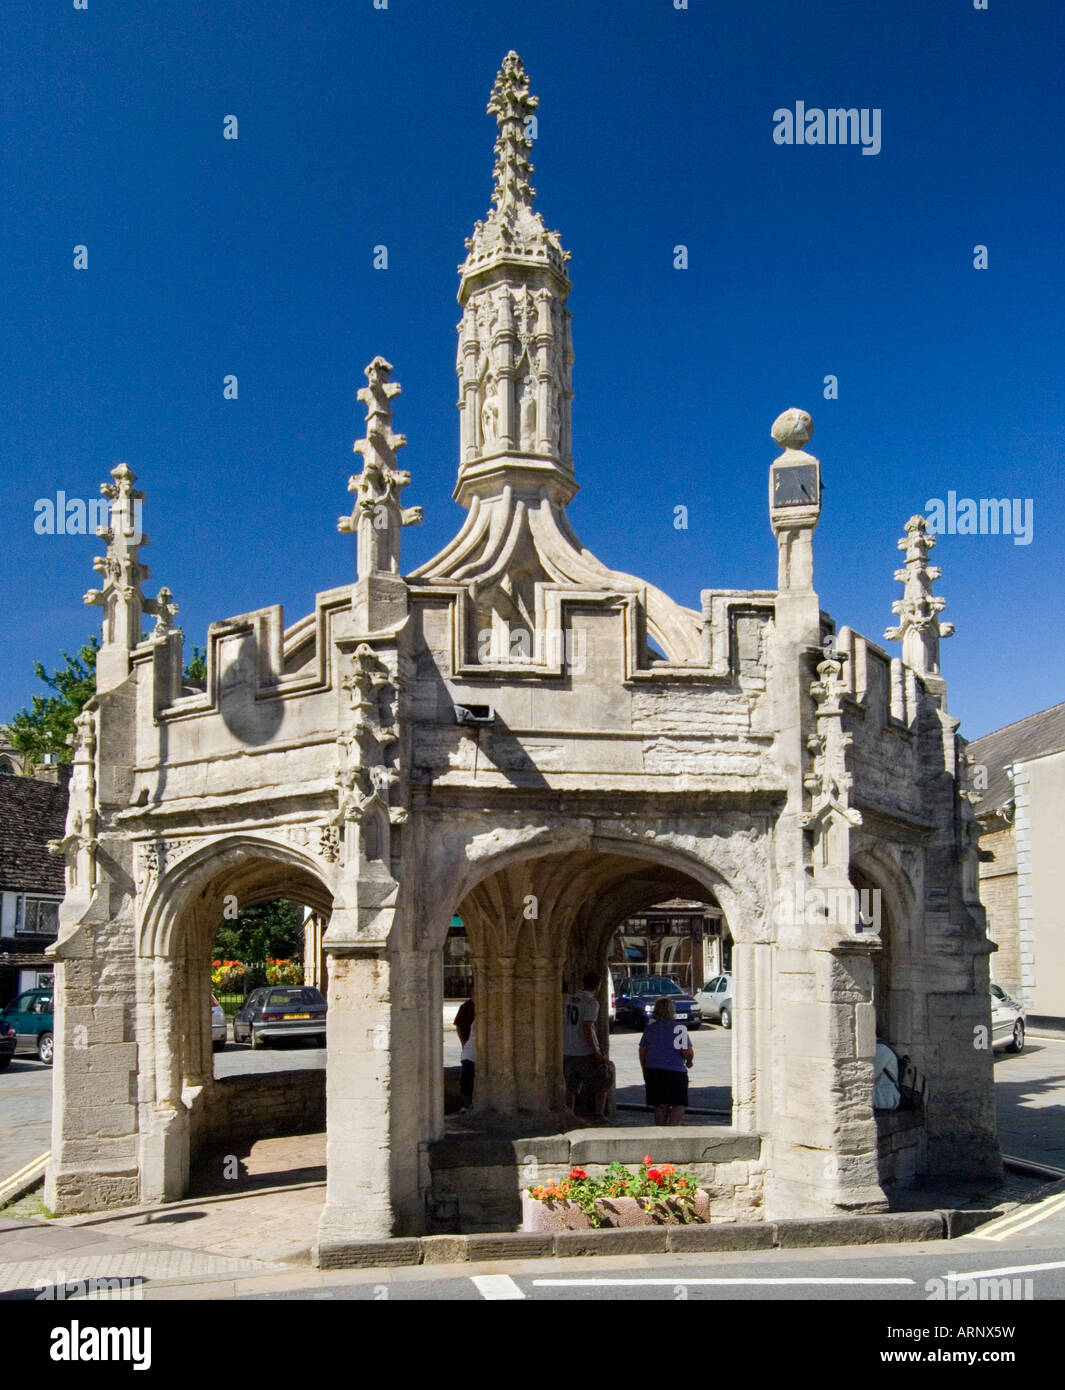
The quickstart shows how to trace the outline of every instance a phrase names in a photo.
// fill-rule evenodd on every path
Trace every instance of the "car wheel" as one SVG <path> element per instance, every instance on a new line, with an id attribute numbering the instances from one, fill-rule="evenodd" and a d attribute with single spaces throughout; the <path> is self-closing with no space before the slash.
<path id="1" fill-rule="evenodd" d="M 697 1031 L 701 1028 L 702 1024 L 701 1020 L 694 1022 L 689 1022 L 688 1029 L 689 1027 L 689 1031 Z"/>
<path id="2" fill-rule="evenodd" d="M 0 1072 L 5 1071 L 9 1066 L 12 1059 L 10 1055 L 0 1058 Z"/>
<path id="3" fill-rule="evenodd" d="M 1024 1022 L 1018 1018 L 1014 1024 L 1012 1040 L 1008 1048 L 1009 1052 L 1018 1053 L 1023 1051 L 1025 1040 L 1025 1029 Z"/>
<path id="4" fill-rule="evenodd" d="M 50 1066 L 53 1062 L 54 1041 L 52 1033 L 44 1033 L 39 1036 L 37 1048 L 37 1055 L 39 1060 L 43 1063 Z"/>
<path id="5" fill-rule="evenodd" d="M 721 1009 L 720 1014 L 720 1023 L 723 1028 L 728 1029 L 731 1027 L 731 1011 L 727 1006 Z"/>
<path id="6" fill-rule="evenodd" d="M 226 1041 L 217 1041 L 217 1040 L 213 1042 L 213 1050 L 217 1052 L 223 1050 L 226 1046 Z"/>

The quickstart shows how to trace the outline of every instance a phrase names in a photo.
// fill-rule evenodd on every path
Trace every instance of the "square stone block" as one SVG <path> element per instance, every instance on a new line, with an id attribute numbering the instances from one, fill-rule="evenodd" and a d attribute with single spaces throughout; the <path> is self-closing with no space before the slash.
<path id="1" fill-rule="evenodd" d="M 397 1238 L 386 1240 L 345 1241 L 341 1239 L 332 1239 L 319 1242 L 312 1252 L 312 1262 L 317 1268 L 328 1269 L 405 1266 L 419 1264 L 421 1257 L 421 1246 L 418 1238 Z"/>
<path id="2" fill-rule="evenodd" d="M 769 1249 L 775 1246 L 775 1234 L 772 1226 L 761 1223 L 743 1222 L 725 1223 L 712 1221 L 708 1224 L 684 1225 L 668 1228 L 668 1247 L 671 1253 L 685 1253 Z"/>

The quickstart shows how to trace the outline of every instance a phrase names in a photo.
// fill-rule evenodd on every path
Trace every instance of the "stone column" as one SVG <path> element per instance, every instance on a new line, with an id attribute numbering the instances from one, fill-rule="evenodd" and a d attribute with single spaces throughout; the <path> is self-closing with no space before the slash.
<path id="1" fill-rule="evenodd" d="M 141 1201 L 146 1203 L 178 1200 L 185 1195 L 189 1171 L 189 1116 L 182 1099 L 181 1002 L 183 971 L 172 957 L 156 957 L 153 964 L 152 1029 L 151 1040 L 155 1063 L 155 1093 L 146 1114 L 147 1123 L 142 1128 L 140 1147 Z"/>
<path id="2" fill-rule="evenodd" d="M 327 1087 L 327 1196 L 319 1227 L 319 1247 L 342 1240 L 387 1238 L 395 1234 L 390 1113 L 394 1102 L 390 962 L 383 950 L 331 954 L 329 971 Z M 417 1154 L 408 1157 L 417 1164 Z"/>

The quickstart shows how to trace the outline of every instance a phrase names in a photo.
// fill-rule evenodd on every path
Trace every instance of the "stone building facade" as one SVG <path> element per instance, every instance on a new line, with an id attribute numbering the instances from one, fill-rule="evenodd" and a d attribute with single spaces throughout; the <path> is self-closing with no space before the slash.
<path id="1" fill-rule="evenodd" d="M 734 943 L 733 1125 L 717 1146 L 745 1165 L 731 1189 L 758 1184 L 757 1210 L 771 1216 L 882 1208 L 894 1161 L 872 1108 L 874 1046 L 878 1031 L 930 1078 L 919 1153 L 933 1172 L 999 1173 L 990 1054 L 973 1047 L 974 1030 L 988 1021 L 988 951 L 963 763 L 937 656 L 942 625 L 923 518 L 907 522 L 894 656 L 822 612 L 814 585 L 813 538 L 822 499 L 809 415 L 789 409 L 775 422 L 769 517 L 780 555 L 776 590 L 705 590 L 698 612 L 597 559 L 577 539 L 565 511 L 578 486 L 571 446 L 572 360 L 567 253 L 533 207 L 527 124 L 537 105 L 518 57 L 507 55 L 488 104 L 498 124 L 493 206 L 469 239 L 459 287 L 460 459 L 455 497 L 469 512 L 459 534 L 433 560 L 404 576 L 400 537 L 422 514 L 400 500 L 411 476 L 397 467 L 392 366 L 375 357 L 359 395 L 368 412 L 352 512 L 340 525 L 357 538 L 357 576 L 289 627 L 273 606 L 210 625 L 205 690 L 182 687 L 182 639 L 169 590 L 146 599 L 131 470 L 114 469 L 101 587 L 86 596 L 104 612 L 97 694 L 80 719 L 66 840 L 67 887 L 56 954 L 59 1046 L 47 1203 L 58 1212 L 179 1198 L 207 1127 L 224 1123 L 212 1068 L 207 986 L 211 945 L 227 893 L 246 905 L 285 895 L 328 919 L 327 1196 L 320 1245 L 425 1230 L 432 1220 L 433 1165 L 463 1161 L 443 1152 L 442 950 L 453 914 L 467 926 L 478 1006 L 476 1115 L 494 1134 L 557 1135 L 562 1127 L 561 991 L 604 958 L 617 925 L 654 904 L 678 897 L 720 908 Z M 141 642 L 142 614 L 157 618 Z"/>
<path id="2" fill-rule="evenodd" d="M 992 960 L 992 979 L 1014 998 L 1025 1003 L 1031 1021 L 1060 1027 L 1065 1021 L 1065 866 L 1061 851 L 1065 809 L 1065 704 L 1056 705 L 976 739 L 966 748 L 980 787 L 975 809 L 979 831 L 981 900 L 985 908 L 989 936 L 998 949 Z"/>
<path id="3" fill-rule="evenodd" d="M 59 907 L 64 891 L 63 867 L 47 850 L 49 840 L 62 834 L 67 810 L 67 787 L 59 767 L 38 770 L 57 774 L 54 780 L 49 776 L 29 777 L 11 773 L 0 776 L 0 1005 L 11 1003 L 21 992 L 52 983 L 53 964 L 44 951 L 56 940 Z"/>

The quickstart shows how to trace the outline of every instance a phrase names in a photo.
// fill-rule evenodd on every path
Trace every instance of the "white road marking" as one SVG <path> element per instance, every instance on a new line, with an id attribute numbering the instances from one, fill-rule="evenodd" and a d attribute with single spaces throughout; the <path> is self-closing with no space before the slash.
<path id="1" fill-rule="evenodd" d="M 477 1288 L 483 1298 L 487 1300 L 503 1300 L 524 1299 L 526 1295 L 509 1275 L 487 1275 L 471 1276 L 471 1280 Z"/>
<path id="2" fill-rule="evenodd" d="M 591 1279 L 542 1278 L 532 1280 L 533 1286 L 548 1287 L 675 1287 L 679 1285 L 692 1286 L 800 1286 L 913 1286 L 917 1281 L 907 1278 L 841 1278 L 819 1277 L 715 1278 L 676 1276 L 670 1279 L 643 1278 Z"/>
<path id="3" fill-rule="evenodd" d="M 979 1278 L 1024 1274 L 1065 1268 L 1065 1261 L 1054 1262 L 987 1270 L 973 1271 L 962 1273 L 951 1273 L 940 1276 L 949 1281 L 969 1280 Z"/>
<path id="4" fill-rule="evenodd" d="M 969 1234 L 969 1239 L 1001 1241 L 1051 1217 L 1065 1211 L 1065 1193 L 1057 1193 L 1043 1199 L 1032 1206 L 1011 1212 L 977 1231 Z"/>

